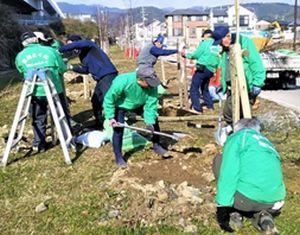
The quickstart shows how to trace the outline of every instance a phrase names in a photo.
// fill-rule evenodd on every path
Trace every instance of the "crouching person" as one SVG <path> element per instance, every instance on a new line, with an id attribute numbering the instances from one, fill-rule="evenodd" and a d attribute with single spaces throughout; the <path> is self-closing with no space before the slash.
<path id="1" fill-rule="evenodd" d="M 161 83 L 155 75 L 152 68 L 146 68 L 141 69 L 137 72 L 122 74 L 116 77 L 113 82 L 104 99 L 104 106 L 105 118 L 109 120 L 110 125 L 114 127 L 112 143 L 117 165 L 121 167 L 127 167 L 126 161 L 124 159 L 122 153 L 122 138 L 124 129 L 116 126 L 117 123 L 124 123 L 125 113 L 129 111 L 139 114 L 143 113 L 144 120 L 149 130 L 154 131 L 159 131 L 158 114 L 157 110 L 158 100 L 157 86 Z M 152 139 L 154 152 L 162 156 L 167 155 L 167 150 L 166 150 L 160 146 L 160 139 L 158 135 L 153 135 Z"/>
<path id="2" fill-rule="evenodd" d="M 233 231 L 229 224 L 234 224 L 240 226 L 242 225 L 243 216 L 250 217 L 254 226 L 263 232 L 270 234 L 276 234 L 278 233 L 272 216 L 278 215 L 284 203 L 286 192 L 282 173 L 280 157 L 278 153 L 269 140 L 260 133 L 260 122 L 256 119 L 243 119 L 235 124 L 236 133 L 229 136 L 225 144 L 223 154 L 217 156 L 214 160 L 213 169 L 217 182 L 217 193 L 216 197 L 217 207 L 217 219 L 221 228 L 227 231 Z"/>

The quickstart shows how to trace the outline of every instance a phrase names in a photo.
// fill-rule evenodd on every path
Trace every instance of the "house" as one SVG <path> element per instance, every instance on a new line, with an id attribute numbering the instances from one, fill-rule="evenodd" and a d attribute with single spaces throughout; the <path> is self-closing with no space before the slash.
<path id="1" fill-rule="evenodd" d="M 241 31 L 254 30 L 255 28 L 255 26 L 258 20 L 256 15 L 253 11 L 242 6 L 240 6 L 239 11 L 240 25 L 240 29 Z M 231 30 L 235 30 L 236 26 L 235 6 L 230 6 L 227 11 L 228 17 L 228 25 L 233 29 Z"/>
<path id="2" fill-rule="evenodd" d="M 166 24 L 163 22 L 158 21 L 160 20 L 154 20 L 145 26 L 143 22 L 141 23 L 136 23 L 133 27 L 134 37 L 136 42 L 140 42 L 140 43 L 148 41 L 151 41 L 160 34 L 165 35 L 166 33 Z"/>
<path id="3" fill-rule="evenodd" d="M 229 25 L 229 21 L 227 11 L 229 9 L 225 8 L 213 8 L 209 10 L 210 25 L 214 26 L 212 27 L 221 26 L 227 26 Z"/>
<path id="4" fill-rule="evenodd" d="M 270 28 L 272 25 L 272 23 L 268 21 L 264 20 L 261 20 L 257 22 L 255 26 L 255 29 L 258 30 L 266 30 L 270 29 Z"/>
<path id="5" fill-rule="evenodd" d="M 184 10 L 176 10 L 172 12 L 165 15 L 167 31 L 168 41 L 169 44 L 176 44 L 177 38 L 182 39 L 180 40 L 185 40 L 187 45 L 193 46 L 197 46 L 202 36 L 203 31 L 210 28 L 209 17 L 209 12 L 190 9 Z"/>
<path id="6" fill-rule="evenodd" d="M 213 28 L 220 25 L 229 26 L 234 32 L 236 23 L 235 10 L 235 6 L 231 6 L 229 7 L 224 7 L 212 8 L 209 10 L 210 22 Z M 241 31 L 254 30 L 257 22 L 257 17 L 254 11 L 248 9 L 242 6 L 240 6 L 239 11 L 240 23 L 240 27 Z"/>

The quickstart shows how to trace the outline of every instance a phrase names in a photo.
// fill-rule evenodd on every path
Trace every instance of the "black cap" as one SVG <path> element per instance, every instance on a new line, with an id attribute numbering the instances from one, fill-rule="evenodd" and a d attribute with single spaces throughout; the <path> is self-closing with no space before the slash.
<path id="1" fill-rule="evenodd" d="M 74 35 L 69 35 L 67 39 L 68 42 L 69 40 L 72 41 L 78 41 L 82 40 L 82 37 L 80 35 L 72 34 Z"/>
<path id="2" fill-rule="evenodd" d="M 140 67 L 139 69 L 138 67 L 137 75 L 140 80 L 142 80 L 146 81 L 149 86 L 152 87 L 156 87 L 161 84 L 161 83 L 156 74 L 153 68 L 151 67 Z"/>
<path id="3" fill-rule="evenodd" d="M 21 42 L 22 42 L 30 38 L 35 38 L 36 36 L 33 32 L 29 31 L 24 33 L 23 33 L 20 38 Z"/>
<path id="4" fill-rule="evenodd" d="M 202 37 L 204 37 L 204 35 L 209 34 L 211 34 L 211 37 L 213 35 L 213 31 L 209 29 L 207 29 L 203 32 Z"/>

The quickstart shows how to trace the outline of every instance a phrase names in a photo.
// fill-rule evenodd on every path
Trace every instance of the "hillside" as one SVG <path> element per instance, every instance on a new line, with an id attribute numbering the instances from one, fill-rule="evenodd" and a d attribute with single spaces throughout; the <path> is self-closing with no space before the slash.
<path id="1" fill-rule="evenodd" d="M 271 21 L 277 20 L 291 22 L 293 21 L 293 16 L 294 6 L 289 4 L 283 3 L 249 3 L 245 4 L 241 4 L 244 6 L 255 11 L 259 19 L 263 19 Z M 63 12 L 68 13 L 81 13 L 96 14 L 97 10 L 97 5 L 88 5 L 82 4 L 76 5 L 63 2 L 59 2 L 58 4 L 61 8 Z M 164 20 L 164 15 L 169 12 L 175 9 L 173 8 L 166 8 L 160 9 L 156 7 L 144 7 L 147 16 L 147 20 L 151 21 L 155 19 L 162 21 Z M 127 13 L 127 9 L 111 8 L 99 5 L 99 10 L 104 10 L 109 12 L 113 16 L 114 22 L 116 22 Z M 139 22 L 142 20 L 141 13 L 141 7 L 133 8 L 134 22 Z M 201 6 L 195 6 L 190 8 L 191 9 L 203 10 L 204 8 Z M 221 7 L 226 7 L 225 5 Z M 300 13 L 300 7 L 299 10 Z"/>

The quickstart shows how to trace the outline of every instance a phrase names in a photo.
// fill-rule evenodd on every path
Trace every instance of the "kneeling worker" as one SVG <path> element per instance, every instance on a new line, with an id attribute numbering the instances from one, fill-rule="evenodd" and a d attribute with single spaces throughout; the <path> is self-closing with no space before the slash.
<path id="1" fill-rule="evenodd" d="M 159 131 L 158 116 L 157 108 L 158 104 L 158 96 L 157 87 L 160 83 L 159 79 L 155 75 L 152 69 L 148 67 L 141 69 L 137 72 L 122 74 L 116 77 L 113 82 L 104 99 L 104 108 L 105 118 L 109 120 L 110 124 L 114 129 L 112 143 L 117 165 L 121 167 L 128 167 L 122 155 L 122 138 L 124 129 L 119 127 L 113 127 L 118 123 L 124 123 L 125 113 L 129 111 L 139 114 L 143 112 L 143 117 L 148 129 L 152 131 Z M 153 145 L 153 150 L 159 155 L 163 156 L 167 154 L 167 150 L 161 147 L 159 136 L 153 135 L 152 139 Z"/>
<path id="2" fill-rule="evenodd" d="M 231 222 L 236 225 L 242 226 L 243 215 L 252 218 L 253 225 L 261 231 L 270 234 L 278 234 L 273 218 L 274 215 L 278 215 L 284 203 L 284 199 L 286 195 L 286 191 L 283 179 L 280 156 L 269 140 L 260 133 L 260 122 L 256 119 L 242 119 L 235 124 L 235 128 L 236 132 L 229 136 L 225 144 L 222 156 L 218 155 L 214 160 L 214 165 L 213 170 L 217 180 L 217 193 L 216 197 L 217 207 L 217 219 L 222 229 L 229 231 L 233 231 L 229 224 Z"/>

